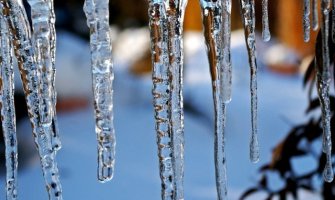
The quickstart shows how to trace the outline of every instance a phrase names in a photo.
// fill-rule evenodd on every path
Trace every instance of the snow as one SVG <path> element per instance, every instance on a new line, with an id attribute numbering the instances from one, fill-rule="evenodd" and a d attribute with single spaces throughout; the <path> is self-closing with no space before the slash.
<path id="1" fill-rule="evenodd" d="M 122 200 L 141 199 L 152 200 L 160 199 L 160 184 L 153 108 L 151 90 L 151 75 L 140 77 L 134 77 L 127 72 L 128 66 L 126 61 L 115 57 L 115 102 L 116 156 L 115 176 L 111 182 L 103 184 L 99 183 L 96 178 L 97 166 L 97 147 L 94 127 L 93 106 L 76 112 L 58 114 L 58 122 L 63 146 L 57 155 L 57 161 L 59 166 L 64 199 L 97 199 L 102 200 L 113 199 Z M 286 134 L 292 126 L 305 121 L 304 110 L 307 106 L 306 93 L 302 88 L 302 79 L 301 75 L 287 76 L 269 73 L 264 66 L 260 68 L 258 79 L 259 121 L 259 139 L 261 158 L 258 164 L 252 164 L 249 160 L 249 134 L 251 130 L 250 115 L 249 71 L 247 54 L 241 32 L 234 32 L 232 37 L 233 88 L 232 93 L 232 101 L 227 107 L 227 137 L 226 144 L 228 179 L 228 199 L 236 200 L 249 186 L 254 186 L 259 177 L 256 170 L 271 158 L 271 150 Z M 185 110 L 185 199 L 200 200 L 216 199 L 216 192 L 214 170 L 213 133 L 214 135 L 212 93 L 207 58 L 202 33 L 186 33 L 185 38 L 185 73 L 184 102 L 197 111 L 197 115 Z M 93 97 L 90 85 L 89 46 L 68 33 L 58 32 L 57 60 L 58 94 L 64 98 L 80 95 Z M 43 178 L 37 157 L 32 156 L 30 164 L 19 171 L 18 193 L 20 199 L 31 199 L 38 200 L 47 199 Z M 143 38 L 142 34 L 149 35 L 147 31 L 142 30 L 133 35 L 130 30 L 120 34 L 122 38 L 136 37 Z M 145 49 L 145 45 L 140 46 L 141 41 L 132 38 L 131 52 L 140 52 L 134 48 Z M 18 127 L 18 133 L 30 133 L 28 121 Z M 320 199 L 317 195 L 301 192 L 301 197 L 308 199 Z M 34 148 L 32 137 L 20 136 L 31 143 L 30 148 Z M 257 48 L 260 56 L 267 49 L 266 44 L 264 48 Z M 0 188 L 4 188 L 4 176 L 0 180 Z M 114 55 L 121 55 L 117 48 L 113 48 Z M 252 199 L 259 199 L 262 195 L 255 195 Z M 296 160 L 294 165 L 299 165 L 300 160 Z M 4 189 L 0 199 L 6 195 Z M 260 65 L 264 63 L 259 55 Z M 120 46 L 124 42 L 117 41 Z M 124 43 L 129 44 L 129 40 Z"/>

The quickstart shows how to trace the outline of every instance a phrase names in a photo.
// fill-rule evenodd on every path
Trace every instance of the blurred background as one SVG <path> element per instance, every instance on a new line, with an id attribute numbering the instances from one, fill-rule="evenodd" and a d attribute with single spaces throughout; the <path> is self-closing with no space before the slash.
<path id="1" fill-rule="evenodd" d="M 115 72 L 114 106 L 117 141 L 117 148 L 115 177 L 110 183 L 99 184 L 96 179 L 97 146 L 94 125 L 90 67 L 89 32 L 86 23 L 86 19 L 82 9 L 84 1 L 73 0 L 61 1 L 55 0 L 57 35 L 56 85 L 58 96 L 57 108 L 60 133 L 63 145 L 57 156 L 63 189 L 64 199 L 115 199 L 119 200 L 142 199 L 160 199 L 160 185 L 152 96 L 150 41 L 148 27 L 148 2 L 144 0 L 110 0 L 110 20 Z M 233 98 L 227 109 L 226 149 L 228 174 L 228 199 L 238 199 L 250 188 L 257 188 L 264 175 L 258 170 L 273 160 L 273 149 L 286 138 L 287 134 L 293 127 L 306 122 L 313 116 L 319 116 L 319 112 L 306 115 L 305 111 L 309 104 L 308 91 L 303 86 L 304 74 L 314 56 L 317 31 L 311 33 L 311 42 L 303 43 L 302 20 L 303 1 L 275 0 L 269 1 L 269 15 L 272 38 L 270 42 L 264 43 L 261 38 L 261 1 L 256 1 L 257 46 L 259 73 L 258 79 L 259 119 L 259 134 L 261 153 L 261 162 L 255 165 L 249 161 L 249 135 L 251 131 L 250 115 L 249 66 L 238 0 L 233 0 L 232 9 L 232 53 L 233 75 Z M 189 0 L 185 16 L 184 35 L 185 64 L 184 69 L 185 147 L 185 198 L 195 200 L 216 199 L 216 192 L 214 172 L 214 156 L 213 147 L 214 119 L 210 75 L 203 35 L 199 1 Z M 39 159 L 34 146 L 29 121 L 27 117 L 21 83 L 16 73 L 16 98 L 17 126 L 19 145 L 19 199 L 48 199 L 39 164 Z M 319 163 L 312 155 L 307 155 L 289 161 L 290 170 L 300 174 L 308 173 L 318 167 Z M 296 187 L 297 199 L 324 199 L 322 177 L 317 176 L 311 180 L 314 189 L 302 189 Z M 287 186 L 286 177 L 273 168 L 269 173 L 266 185 L 273 191 L 280 191 Z M 1 199 L 5 197 L 5 180 L 4 147 L 1 143 L 1 170 L 0 177 Z M 262 192 L 248 196 L 248 199 L 266 199 L 270 190 L 262 190 Z M 319 155 L 321 147 L 319 138 L 312 146 Z M 287 195 L 288 199 L 294 199 L 294 195 Z M 311 95 L 315 98 L 315 90 Z"/>

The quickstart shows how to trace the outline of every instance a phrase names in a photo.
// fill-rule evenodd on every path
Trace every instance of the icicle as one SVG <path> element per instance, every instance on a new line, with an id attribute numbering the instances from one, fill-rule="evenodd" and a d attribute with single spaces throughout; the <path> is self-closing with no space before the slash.
<path id="1" fill-rule="evenodd" d="M 98 177 L 99 181 L 104 182 L 111 180 L 113 176 L 115 160 L 115 134 L 113 120 L 113 83 L 114 75 L 113 71 L 111 39 L 109 33 L 109 0 L 85 0 L 84 9 L 87 19 L 87 24 L 90 29 L 90 35 L 92 71 L 94 98 L 96 129 L 98 144 Z"/>
<path id="2" fill-rule="evenodd" d="M 172 138 L 173 151 L 172 152 L 173 158 L 172 162 L 173 166 L 174 179 L 173 177 L 174 185 L 174 199 L 179 200 L 184 199 L 183 187 L 184 167 L 184 126 L 183 121 L 184 117 L 183 110 L 183 99 L 182 95 L 183 77 L 183 41 L 182 37 L 183 27 L 184 14 L 187 2 L 187 0 L 166 0 L 167 27 L 168 31 L 168 41 L 169 63 L 169 72 L 171 79 L 170 85 L 171 91 L 171 100 L 169 112 Z"/>
<path id="3" fill-rule="evenodd" d="M 228 78 L 226 69 L 231 68 L 230 59 L 230 12 L 231 4 L 230 0 L 221 1 L 201 0 L 200 2 L 202 10 L 202 14 L 204 30 L 204 34 L 207 47 L 210 69 L 212 80 L 213 96 L 215 111 L 215 145 L 215 162 L 216 184 L 218 196 L 219 200 L 227 199 L 227 185 L 225 155 L 225 151 L 224 149 L 225 145 L 224 132 L 226 115 L 225 114 L 225 101 L 228 100 L 224 98 L 225 94 L 224 86 L 227 82 L 226 78 Z"/>
<path id="4" fill-rule="evenodd" d="M 41 115 L 41 120 L 44 126 L 48 126 L 48 129 L 51 129 L 52 133 L 51 143 L 54 150 L 59 150 L 61 146 L 57 128 L 55 111 L 56 98 L 56 94 L 54 86 L 55 76 L 55 68 L 54 64 L 55 60 L 55 43 L 54 30 L 55 32 L 54 23 L 54 18 L 52 21 L 52 13 L 54 14 L 52 10 L 52 6 L 50 1 L 40 0 L 27 0 L 31 8 L 31 14 L 33 29 L 33 35 L 35 48 L 35 52 L 37 55 L 37 68 L 39 69 L 39 73 L 41 77 L 40 82 L 40 91 L 39 95 L 41 104 L 40 106 L 42 117 Z M 50 47 L 53 46 L 53 49 Z"/>
<path id="5" fill-rule="evenodd" d="M 262 37 L 263 41 L 267 42 L 268 41 L 271 39 L 271 36 L 269 28 L 268 10 L 268 0 L 262 0 Z"/>
<path id="6" fill-rule="evenodd" d="M 222 26 L 223 32 L 222 45 L 223 52 L 222 67 L 220 67 L 221 84 L 220 84 L 222 92 L 222 96 L 224 103 L 228 103 L 231 101 L 232 97 L 232 75 L 231 54 L 231 0 L 223 0 L 222 2 L 223 14 L 222 20 L 223 28 Z"/>
<path id="7" fill-rule="evenodd" d="M 17 173 L 18 167 L 16 127 L 16 123 L 14 101 L 14 80 L 13 63 L 12 59 L 13 55 L 13 48 L 10 42 L 10 37 L 9 35 L 7 22 L 4 17 L 1 12 L 0 19 L 0 36 L 1 40 L 0 59 L 1 64 L 0 69 L 0 97 L 2 126 L 5 145 L 6 167 L 6 200 L 13 200 L 17 199 Z M 3 11 L 3 8 L 0 9 Z"/>
<path id="8" fill-rule="evenodd" d="M 50 11 L 49 21 L 50 33 L 50 53 L 52 65 L 52 69 L 51 73 L 52 83 L 51 85 L 52 89 L 52 100 L 53 106 L 52 104 L 53 112 L 53 117 L 52 122 L 53 132 L 52 145 L 54 149 L 54 150 L 58 151 L 62 147 L 61 143 L 59 133 L 57 120 L 56 109 L 57 96 L 55 84 L 56 69 L 55 65 L 56 55 L 56 36 L 55 21 L 56 19 L 54 9 L 54 1 L 52 0 L 48 0 L 49 7 Z"/>
<path id="9" fill-rule="evenodd" d="M 168 36 L 167 18 L 164 0 L 153 0 L 149 2 L 149 24 L 151 39 L 151 48 L 153 68 L 152 76 L 153 82 L 153 91 L 156 127 L 160 174 L 162 187 L 162 192 L 161 196 L 163 200 L 170 200 L 174 199 L 174 189 L 173 156 L 173 148 L 170 118 L 170 104 L 171 84 L 169 80 L 171 75 L 169 69 Z"/>
<path id="10" fill-rule="evenodd" d="M 303 13 L 303 23 L 304 37 L 304 41 L 307 42 L 310 40 L 310 18 L 309 20 L 310 14 L 310 0 L 304 0 Z"/>
<path id="11" fill-rule="evenodd" d="M 314 31 L 316 31 L 317 30 L 319 26 L 318 11 L 318 1 L 316 0 L 312 0 L 312 26 Z"/>
<path id="12" fill-rule="evenodd" d="M 318 66 L 318 72 L 317 76 L 318 80 L 318 89 L 319 97 L 321 105 L 322 113 L 323 140 L 323 150 L 326 154 L 327 161 L 326 166 L 324 172 L 324 177 L 325 181 L 330 182 L 333 180 L 334 176 L 332 166 L 331 156 L 332 144 L 331 139 L 330 116 L 330 112 L 329 91 L 329 87 L 331 79 L 330 76 L 330 63 L 328 42 L 329 40 L 329 18 L 330 0 L 322 0 L 321 6 L 322 12 L 322 20 L 323 22 L 321 26 L 322 42 L 322 66 Z"/>
<path id="13" fill-rule="evenodd" d="M 35 137 L 35 143 L 39 152 L 44 177 L 49 195 L 49 199 L 53 199 L 58 200 L 62 199 L 62 192 L 57 165 L 55 159 L 55 153 L 51 145 L 51 141 L 52 131 L 50 126 L 44 126 L 44 122 L 41 118 L 43 115 L 39 106 L 40 102 L 38 94 L 39 86 L 39 71 L 36 65 L 36 60 L 32 44 L 30 33 L 30 27 L 23 6 L 22 1 L 12 0 L 0 0 L 0 2 L 4 7 L 4 12 L 9 19 L 9 30 L 11 31 L 13 44 L 19 67 L 26 97 L 27 105 L 30 118 L 33 129 L 34 139 Z"/>
<path id="14" fill-rule="evenodd" d="M 254 163 L 259 162 L 259 147 L 257 135 L 258 135 L 257 130 L 257 69 L 256 58 L 255 35 L 255 17 L 254 0 L 240 0 L 240 4 L 242 12 L 242 16 L 244 27 L 246 44 L 248 52 L 251 77 L 250 81 L 251 99 L 251 115 L 252 131 L 250 145 L 250 160 Z"/>

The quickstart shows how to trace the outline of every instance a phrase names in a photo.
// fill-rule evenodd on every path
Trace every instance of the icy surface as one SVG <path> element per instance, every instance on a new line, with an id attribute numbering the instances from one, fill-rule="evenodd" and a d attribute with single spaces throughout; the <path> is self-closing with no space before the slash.
<path id="1" fill-rule="evenodd" d="M 256 61 L 255 30 L 255 15 L 254 0 L 240 0 L 240 4 L 242 12 L 242 19 L 244 27 L 245 33 L 245 40 L 247 48 L 249 60 L 250 74 L 250 81 L 251 103 L 251 122 L 252 130 L 250 142 L 250 158 L 251 162 L 255 163 L 259 161 L 259 150 L 257 124 L 257 110 L 258 112 L 257 105 L 257 65 Z"/>
<path id="2" fill-rule="evenodd" d="M 94 100 L 97 139 L 98 143 L 98 181 L 105 182 L 111 180 L 113 176 L 115 161 L 115 133 L 113 121 L 113 83 L 114 75 L 113 71 L 111 39 L 109 33 L 109 0 L 85 0 L 84 9 L 87 19 L 87 24 L 90 29 L 91 58 Z"/>
<path id="3" fill-rule="evenodd" d="M 56 100 L 56 93 L 54 85 L 55 77 L 55 46 L 55 32 L 54 21 L 53 2 L 49 1 L 41 0 L 27 0 L 31 8 L 31 15 L 33 28 L 33 32 L 34 50 L 37 58 L 36 63 L 39 73 L 40 78 L 39 83 L 39 96 L 41 104 L 40 106 L 41 112 L 41 121 L 43 125 L 52 131 L 51 141 L 53 149 L 56 151 L 60 149 L 61 145 L 57 127 L 57 123 L 55 110 Z"/>
<path id="4" fill-rule="evenodd" d="M 229 103 L 231 101 L 232 97 L 232 73 L 231 52 L 231 0 L 224 0 L 222 3 L 222 10 L 223 14 L 222 23 L 223 27 L 222 49 L 223 53 L 222 68 L 219 72 L 221 77 L 221 82 L 222 80 L 221 87 L 223 100 L 225 103 Z"/>
<path id="5" fill-rule="evenodd" d="M 318 9 L 318 0 L 312 0 L 312 26 L 314 31 L 316 31 L 317 30 L 319 26 Z"/>
<path id="6" fill-rule="evenodd" d="M 49 195 L 49 199 L 62 199 L 62 192 L 57 165 L 55 159 L 55 153 L 51 144 L 52 131 L 51 127 L 45 121 L 45 111 L 38 105 L 42 105 L 39 98 L 39 83 L 40 77 L 39 70 L 36 64 L 36 59 L 30 33 L 30 27 L 21 1 L 8 0 L 10 1 L 0 1 L 3 5 L 9 18 L 9 24 L 12 36 L 12 39 L 20 71 L 26 97 L 27 105 L 31 123 L 33 128 L 33 134 L 35 139 L 35 143 L 38 149 L 47 190 Z"/>
<path id="7" fill-rule="evenodd" d="M 96 181 L 95 146 L 94 123 L 92 119 L 93 108 L 75 112 L 58 114 L 59 127 L 62 132 L 62 141 L 63 147 L 57 156 L 64 188 L 71 188 L 71 192 L 65 189 L 63 195 L 65 199 L 78 199 L 87 200 L 96 199 L 107 200 L 111 197 L 122 200 L 135 199 L 155 200 L 160 199 L 160 180 L 158 174 L 155 136 L 151 91 L 152 84 L 151 76 L 136 78 L 128 73 L 128 65 L 116 65 L 115 72 L 119 78 L 115 80 L 115 90 L 130 91 L 115 96 L 115 103 L 116 117 L 115 125 L 121 133 L 118 137 L 118 160 L 116 164 L 117 170 L 113 181 L 105 184 L 100 184 Z M 215 182 L 213 157 L 214 153 L 212 146 L 214 140 L 212 128 L 214 115 L 212 101 L 211 82 L 208 66 L 208 62 L 202 33 L 186 33 L 184 41 L 186 62 L 185 72 L 184 103 L 190 104 L 199 109 L 200 114 L 194 114 L 185 110 L 185 139 L 188 143 L 185 147 L 185 199 L 200 200 L 212 200 L 217 198 Z M 245 94 L 249 91 L 248 72 L 245 68 L 248 56 L 243 39 L 243 31 L 232 33 L 232 61 L 234 65 L 233 101 L 229 104 L 226 136 L 229 141 L 226 145 L 229 186 L 228 199 L 238 199 L 243 192 L 258 180 L 257 172 L 259 166 L 252 165 L 248 160 L 248 139 L 245 134 L 250 128 L 241 124 L 250 124 L 249 97 Z M 265 164 L 271 157 L 271 150 L 286 134 L 292 127 L 291 123 L 296 124 L 305 121 L 304 114 L 307 105 L 306 94 L 301 88 L 302 76 L 284 76 L 273 74 L 266 70 L 260 70 L 259 83 L 259 94 L 262 98 L 262 107 L 260 107 L 260 131 L 273 134 L 265 134 L 259 139 L 263 144 L 261 149 L 262 159 L 260 164 Z M 90 85 L 85 81 L 74 80 L 69 74 L 80 73 L 80 77 L 89 77 L 89 46 L 79 39 L 70 34 L 59 31 L 57 37 L 57 79 L 58 95 L 63 94 L 62 98 L 73 98 L 73 94 L 69 93 L 67 88 L 63 88 L 59 84 L 74 83 L 71 87 L 77 91 L 85 83 L 87 96 L 91 96 Z M 37 160 L 33 159 L 19 174 L 19 195 L 25 199 L 43 200 L 47 199 Z M 121 33 L 124 40 L 118 44 L 127 44 L 132 40 L 135 48 L 139 51 L 144 48 L 140 44 L 139 38 L 148 37 L 149 33 L 141 29 L 134 34 L 129 30 Z M 298 195 L 302 199 L 317 200 L 321 198 L 317 194 L 300 191 Z M 29 123 L 24 123 L 18 126 L 18 134 L 26 133 L 29 128 Z M 0 188 L 4 187 L 5 177 L 0 175 Z M 115 57 L 115 62 L 128 63 L 123 58 Z M 260 200 L 262 196 L 255 195 L 249 199 Z M 308 166 L 298 162 L 299 169 L 303 169 Z M 114 53 L 119 55 L 121 49 L 114 48 Z M 259 46 L 257 50 L 261 53 L 266 51 Z M 137 55 L 135 50 L 134 55 L 127 55 L 129 57 Z M 121 192 L 128 191 L 131 187 L 133 192 Z M 0 195 L 5 196 L 4 189 Z M 75 94 L 86 96 L 80 92 Z M 238 145 L 240 151 L 235 151 Z M 76 60 L 80 63 L 75 66 Z M 261 57 L 258 62 L 262 62 Z M 135 102 L 134 95 L 137 97 Z"/>
<path id="8" fill-rule="evenodd" d="M 200 2 L 202 10 L 202 15 L 204 31 L 204 35 L 206 43 L 210 71 L 211 75 L 213 95 L 215 120 L 214 148 L 215 170 L 218 199 L 227 199 L 227 184 L 226 169 L 225 146 L 225 141 L 224 134 L 226 113 L 225 108 L 226 99 L 224 97 L 226 91 L 224 89 L 227 83 L 226 79 L 228 71 L 224 72 L 225 66 L 223 63 L 227 64 L 224 60 L 224 53 L 230 65 L 230 57 L 229 53 L 230 43 L 230 19 L 222 19 L 225 12 L 225 17 L 231 17 L 227 12 L 230 7 L 230 2 L 224 1 L 225 2 L 218 1 L 202 0 Z M 225 20 L 225 26 L 229 28 L 226 32 L 223 32 L 223 20 Z M 223 42 L 225 33 L 226 42 Z M 226 6 L 223 8 L 223 3 Z M 223 50 L 223 44 L 225 48 Z"/>
<path id="9" fill-rule="evenodd" d="M 269 28 L 268 10 L 268 0 L 262 0 L 262 35 L 263 41 L 267 42 L 268 41 L 271 39 L 271 34 Z"/>
<path id="10" fill-rule="evenodd" d="M 311 29 L 310 22 L 310 0 L 304 0 L 303 13 L 303 25 L 304 37 L 304 41 L 307 42 L 310 40 L 310 27 Z"/>
<path id="11" fill-rule="evenodd" d="M 183 24 L 184 16 L 187 0 L 168 0 L 166 9 L 167 17 L 168 41 L 169 68 L 170 78 L 171 95 L 170 102 L 171 106 L 169 111 L 170 113 L 170 119 L 172 139 L 173 151 L 173 167 L 174 179 L 173 177 L 174 185 L 174 199 L 179 200 L 183 200 L 184 198 L 183 184 L 184 174 L 184 123 L 183 100 L 182 90 L 183 84 Z"/>
<path id="12" fill-rule="evenodd" d="M 332 146 L 331 138 L 330 117 L 330 112 L 329 91 L 329 87 L 331 78 L 330 77 L 330 63 L 328 42 L 329 40 L 329 18 L 330 0 L 322 0 L 321 4 L 322 16 L 321 35 L 322 33 L 322 66 L 319 66 L 317 75 L 318 83 L 318 90 L 322 113 L 323 140 L 323 150 L 326 154 L 327 160 L 324 172 L 324 180 L 331 183 L 334 177 L 332 166 L 331 154 Z"/>
<path id="13" fill-rule="evenodd" d="M 158 153 L 161 184 L 161 198 L 165 200 L 174 199 L 174 175 L 173 160 L 174 162 L 173 153 L 173 142 L 170 118 L 171 120 L 171 104 L 170 99 L 171 87 L 171 83 L 169 80 L 171 73 L 169 70 L 168 33 L 166 8 L 164 1 L 151 1 L 149 4 L 149 24 L 151 39 L 151 48 L 153 68 L 152 73 L 153 88 L 152 92 L 154 99 L 155 120 L 157 136 Z"/>
<path id="14" fill-rule="evenodd" d="M 0 54 L 0 78 L 0 93 L 1 115 L 2 126 L 5 145 L 6 171 L 6 200 L 13 200 L 17 199 L 17 182 L 18 158 L 16 128 L 16 123 L 14 101 L 14 87 L 13 56 L 13 46 L 10 39 L 9 30 L 5 16 L 1 12 L 0 17 L 0 41 L 1 45 Z M 0 3 L 0 10 L 3 11 L 2 5 Z"/>

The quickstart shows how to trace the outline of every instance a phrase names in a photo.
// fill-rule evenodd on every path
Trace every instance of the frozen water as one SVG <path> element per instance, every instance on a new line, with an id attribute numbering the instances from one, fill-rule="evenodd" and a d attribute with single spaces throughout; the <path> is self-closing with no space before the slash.
<path id="1" fill-rule="evenodd" d="M 329 91 L 329 87 L 331 78 L 330 73 L 330 63 L 328 42 L 329 40 L 329 18 L 330 0 L 322 0 L 321 4 L 322 22 L 321 26 L 322 42 L 322 66 L 318 66 L 317 80 L 318 82 L 318 92 L 321 105 L 322 115 L 323 140 L 323 150 L 326 155 L 327 161 L 326 166 L 324 171 L 324 175 L 325 181 L 330 182 L 333 180 L 332 163 L 331 158 L 332 144 L 331 139 L 330 116 L 330 112 Z"/>
<path id="2" fill-rule="evenodd" d="M 14 100 L 14 84 L 13 59 L 13 47 L 10 41 L 9 28 L 5 17 L 2 12 L 0 15 L 0 41 L 1 45 L 0 54 L 1 65 L 0 70 L 0 94 L 1 114 L 2 126 L 5 144 L 6 170 L 6 200 L 13 200 L 17 199 L 17 181 L 18 159 L 16 130 L 16 126 Z M 0 3 L 0 9 L 3 13 L 3 8 Z"/>
<path id="3" fill-rule="evenodd" d="M 244 27 L 245 33 L 245 39 L 248 52 L 250 71 L 250 76 L 251 74 L 250 80 L 251 102 L 251 118 L 252 130 L 250 144 L 250 160 L 254 163 L 259 162 L 259 150 L 257 126 L 257 65 L 256 61 L 255 30 L 255 15 L 254 0 L 240 0 L 240 4 L 242 12 L 242 19 Z"/>
<path id="4" fill-rule="evenodd" d="M 269 28 L 268 10 L 268 0 L 262 0 L 262 35 L 263 41 L 267 42 L 268 41 L 271 39 L 271 36 Z"/>
<path id="5" fill-rule="evenodd" d="M 304 41 L 307 42 L 310 40 L 310 0 L 304 0 L 303 13 L 303 23 L 304 37 Z"/>
<path id="6" fill-rule="evenodd" d="M 114 170 L 115 160 L 115 133 L 113 121 L 113 83 L 114 75 L 113 71 L 111 39 L 109 33 L 109 0 L 85 0 L 84 9 L 87 19 L 87 24 L 90 29 L 91 59 L 94 99 L 95 115 L 98 146 L 98 180 L 102 182 L 108 181 L 112 179 Z"/>
<path id="7" fill-rule="evenodd" d="M 57 165 L 55 159 L 55 153 L 53 150 L 51 143 L 52 131 L 51 127 L 46 122 L 47 115 L 45 115 L 43 108 L 40 107 L 41 103 L 39 97 L 39 85 L 40 77 L 39 70 L 36 64 L 36 57 L 34 53 L 34 49 L 30 32 L 30 28 L 22 2 L 20 1 L 8 0 L 10 1 L 0 1 L 7 12 L 5 12 L 9 20 L 9 30 L 11 30 L 12 40 L 20 71 L 27 102 L 28 111 L 33 129 L 33 134 L 35 139 L 35 143 L 39 152 L 43 174 L 45 179 L 46 185 L 50 199 L 62 199 L 62 192 Z"/>
<path id="8" fill-rule="evenodd" d="M 170 86 L 171 92 L 170 103 L 171 107 L 169 109 L 171 130 L 173 150 L 172 152 L 173 158 L 173 163 L 172 161 L 174 177 L 173 179 L 174 183 L 174 199 L 179 200 L 184 199 L 183 185 L 184 169 L 184 127 L 183 98 L 182 94 L 183 80 L 183 35 L 182 37 L 183 29 L 183 24 L 184 16 L 187 0 L 168 0 L 166 6 L 167 25 L 168 37 L 168 44 L 169 66 L 168 64 L 170 79 Z"/>

